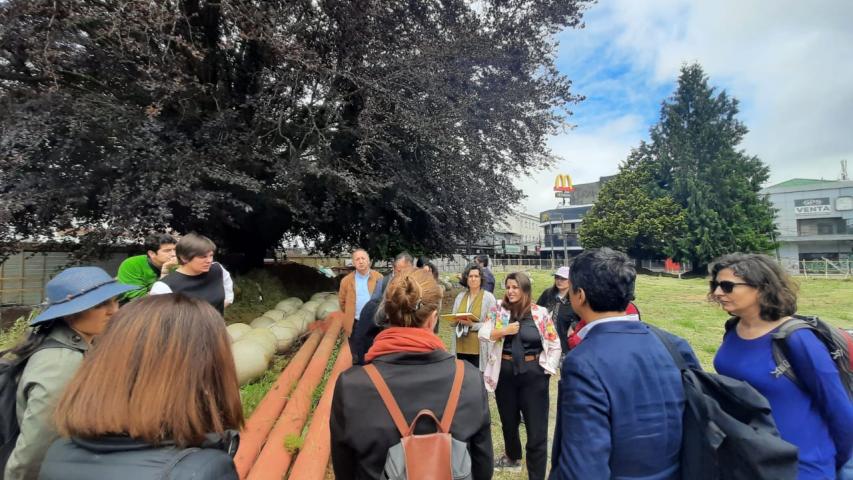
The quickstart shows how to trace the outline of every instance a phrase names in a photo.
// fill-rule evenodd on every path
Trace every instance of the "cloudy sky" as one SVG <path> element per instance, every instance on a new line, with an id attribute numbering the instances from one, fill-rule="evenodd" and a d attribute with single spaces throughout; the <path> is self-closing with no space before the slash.
<path id="1" fill-rule="evenodd" d="M 586 183 L 616 172 L 619 164 L 640 141 L 648 138 L 648 130 L 659 118 L 660 103 L 673 92 L 680 67 L 686 62 L 700 62 L 712 84 L 740 100 L 740 118 L 750 130 L 741 146 L 750 154 L 756 155 L 771 167 L 770 185 L 795 177 L 838 179 L 841 159 L 846 159 L 853 170 L 853 27 L 853 0 L 817 0 L 810 2 L 783 0 L 602 0 L 586 12 L 586 29 L 565 31 L 559 35 L 558 66 L 574 83 L 574 92 L 588 97 L 573 109 L 572 130 L 551 139 L 552 151 L 561 159 L 551 171 L 538 172 L 518 184 L 529 197 L 522 204 L 533 215 L 556 204 L 551 188 L 556 173 L 569 173 L 576 183 Z"/>

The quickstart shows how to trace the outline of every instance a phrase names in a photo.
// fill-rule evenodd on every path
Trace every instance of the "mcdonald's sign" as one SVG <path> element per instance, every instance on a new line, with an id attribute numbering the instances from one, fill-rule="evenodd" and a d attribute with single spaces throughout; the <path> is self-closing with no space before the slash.
<path id="1" fill-rule="evenodd" d="M 570 192 L 574 190 L 572 180 L 570 175 L 566 174 L 558 174 L 555 179 L 554 188 L 554 192 Z"/>

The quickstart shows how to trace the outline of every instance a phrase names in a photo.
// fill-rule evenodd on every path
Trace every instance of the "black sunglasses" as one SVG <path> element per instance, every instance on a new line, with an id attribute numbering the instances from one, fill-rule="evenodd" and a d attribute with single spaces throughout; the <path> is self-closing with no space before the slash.
<path id="1" fill-rule="evenodd" d="M 740 282 L 722 281 L 718 282 L 712 279 L 709 283 L 711 293 L 715 292 L 718 287 L 722 290 L 723 293 L 728 294 L 732 292 L 736 286 L 740 285 L 753 286 L 748 283 Z"/>

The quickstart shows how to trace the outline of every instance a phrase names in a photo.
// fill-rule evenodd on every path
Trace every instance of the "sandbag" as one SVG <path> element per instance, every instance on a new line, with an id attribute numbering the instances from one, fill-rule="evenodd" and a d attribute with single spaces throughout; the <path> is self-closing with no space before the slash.
<path id="1" fill-rule="evenodd" d="M 301 328 L 306 329 L 310 323 L 315 320 L 315 314 L 310 311 L 306 310 L 300 310 L 295 314 L 302 317 L 302 323 Z"/>
<path id="2" fill-rule="evenodd" d="M 269 331 L 275 335 L 277 341 L 276 346 L 276 353 L 281 354 L 285 352 L 293 343 L 297 337 L 299 331 L 291 325 L 275 323 L 269 327 Z"/>
<path id="3" fill-rule="evenodd" d="M 285 313 L 279 310 L 277 310 L 273 309 L 266 312 L 261 316 L 264 316 L 270 318 L 275 321 L 278 321 L 284 318 L 285 314 Z"/>
<path id="4" fill-rule="evenodd" d="M 306 302 L 302 305 L 300 309 L 308 311 L 314 314 L 321 304 L 321 302 L 315 300 L 311 300 L 311 301 Z"/>
<path id="5" fill-rule="evenodd" d="M 255 341 L 247 340 L 243 340 L 232 343 L 232 354 L 234 359 L 238 380 L 241 386 L 246 384 L 262 376 L 267 369 L 269 364 L 269 360 L 264 351 L 264 347 Z"/>
<path id="6" fill-rule="evenodd" d="M 315 301 L 313 300 L 320 301 L 324 301 L 326 297 L 331 293 L 327 292 L 317 292 L 311 296 L 310 300 Z"/>
<path id="7" fill-rule="evenodd" d="M 253 320 L 249 325 L 254 329 L 261 328 L 265 328 L 275 323 L 276 320 L 266 316 L 262 316 Z"/>
<path id="8" fill-rule="evenodd" d="M 331 313 L 339 310 L 339 305 L 337 301 L 333 302 L 325 302 L 317 309 L 315 317 L 318 320 L 322 320 Z"/>
<path id="9" fill-rule="evenodd" d="M 225 327 L 231 338 L 232 343 L 236 341 L 253 328 L 247 324 L 241 323 L 234 323 Z"/>
<path id="10" fill-rule="evenodd" d="M 277 346 L 277 337 L 266 327 L 264 328 L 256 328 L 251 331 L 246 333 L 239 341 L 251 341 L 260 344 L 264 349 L 265 354 L 268 360 L 272 359 L 272 358 L 276 352 Z"/>
<path id="11" fill-rule="evenodd" d="M 293 302 L 289 302 L 285 301 L 280 302 L 275 306 L 275 310 L 283 312 L 286 315 L 294 312 L 298 310 L 298 306 L 294 305 Z"/>
<path id="12" fill-rule="evenodd" d="M 290 315 L 286 316 L 283 320 L 297 325 L 301 329 L 307 327 L 307 324 L 314 320 L 314 313 L 304 310 L 299 310 Z"/>
<path id="13" fill-rule="evenodd" d="M 306 330 L 299 325 L 290 322 L 286 319 L 283 320 L 278 322 L 277 321 L 276 325 L 286 329 L 290 330 L 292 336 L 297 337 L 302 334 Z"/>
<path id="14" fill-rule="evenodd" d="M 293 307 L 298 309 L 303 303 L 304 302 L 300 299 L 296 297 L 292 297 L 279 302 L 278 306 L 279 305 L 292 305 Z"/>

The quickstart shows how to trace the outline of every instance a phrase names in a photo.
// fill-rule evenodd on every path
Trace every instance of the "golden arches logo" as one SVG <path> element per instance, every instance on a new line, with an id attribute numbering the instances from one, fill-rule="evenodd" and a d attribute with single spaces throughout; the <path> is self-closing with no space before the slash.
<path id="1" fill-rule="evenodd" d="M 566 174 L 558 174 L 555 179 L 554 187 L 554 191 L 563 192 L 570 192 L 574 190 L 573 183 L 570 175 Z"/>

